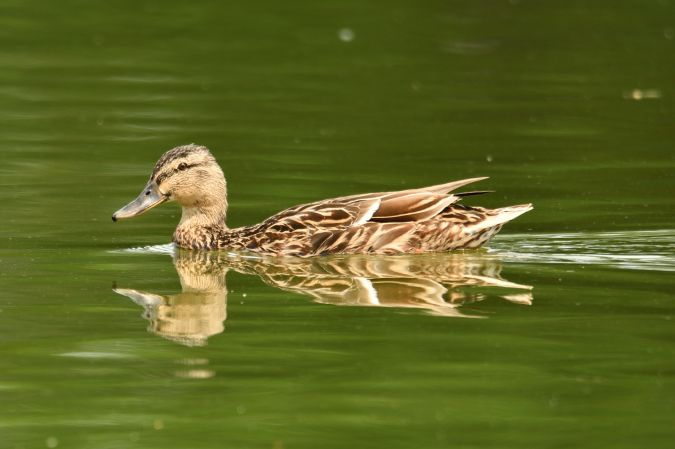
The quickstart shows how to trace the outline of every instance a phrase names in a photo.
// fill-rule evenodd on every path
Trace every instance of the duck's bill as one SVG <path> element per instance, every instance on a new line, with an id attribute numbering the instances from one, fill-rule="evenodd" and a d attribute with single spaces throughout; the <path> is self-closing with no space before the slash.
<path id="1" fill-rule="evenodd" d="M 155 182 L 151 180 L 140 193 L 137 198 L 117 211 L 112 216 L 112 220 L 115 221 L 134 217 L 143 213 L 168 200 L 168 197 L 160 192 L 158 187 Z"/>

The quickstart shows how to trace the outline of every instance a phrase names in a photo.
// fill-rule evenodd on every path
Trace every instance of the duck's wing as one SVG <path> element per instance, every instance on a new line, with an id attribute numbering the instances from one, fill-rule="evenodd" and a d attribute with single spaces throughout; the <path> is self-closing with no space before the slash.
<path id="1" fill-rule="evenodd" d="M 460 200 L 463 194 L 450 194 L 455 190 L 468 184 L 487 179 L 487 177 L 477 177 L 437 185 L 413 189 L 398 191 L 349 196 L 336 199 L 332 201 L 341 202 L 359 201 L 370 199 L 378 199 L 380 203 L 368 221 L 383 223 L 415 222 L 428 219 L 438 214 L 450 205 Z"/>
<path id="2" fill-rule="evenodd" d="M 488 177 L 478 177 L 474 178 L 469 178 L 436 185 L 412 189 L 408 189 L 399 191 L 385 192 L 364 194 L 360 194 L 336 198 L 335 200 L 339 200 L 362 199 L 378 197 L 386 197 L 390 196 L 394 197 L 398 196 L 402 196 L 413 193 L 423 193 L 421 192 L 440 194 L 446 194 L 466 185 L 483 180 L 488 179 Z"/>
<path id="3" fill-rule="evenodd" d="M 380 208 L 381 202 L 380 198 L 367 198 L 360 200 L 341 201 L 337 200 L 326 200 L 295 207 L 279 212 L 262 223 L 262 227 L 268 232 L 290 232 L 306 230 L 315 230 L 325 228 L 332 228 L 339 229 L 362 225 L 370 220 L 376 211 Z"/>
<path id="4" fill-rule="evenodd" d="M 461 180 L 433 186 L 399 191 L 363 194 L 334 198 L 306 204 L 285 210 L 271 217 L 264 223 L 269 230 L 288 231 L 306 228 L 314 230 L 327 229 L 344 229 L 361 225 L 368 222 L 387 223 L 415 222 L 428 219 L 438 214 L 450 205 L 460 200 L 463 194 L 454 195 L 449 192 L 468 184 L 486 179 L 485 177 Z"/>
<path id="5" fill-rule="evenodd" d="M 450 206 L 460 200 L 462 196 L 449 193 L 455 189 L 486 178 L 472 178 L 433 186 L 392 192 L 373 193 L 335 198 L 297 206 L 278 213 L 257 226 L 247 229 L 251 242 L 246 244 L 247 248 L 272 253 L 290 255 L 308 255 L 347 252 L 385 252 L 386 248 L 393 252 L 409 252 L 410 234 L 419 223 L 440 214 Z"/>

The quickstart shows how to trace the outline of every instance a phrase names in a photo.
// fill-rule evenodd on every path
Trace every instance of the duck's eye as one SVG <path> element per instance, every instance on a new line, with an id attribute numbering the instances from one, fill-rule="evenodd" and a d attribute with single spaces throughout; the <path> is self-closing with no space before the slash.
<path id="1" fill-rule="evenodd" d="M 150 195 L 151 191 L 149 190 L 145 192 L 145 195 L 148 196 Z"/>
<path id="2" fill-rule="evenodd" d="M 183 171 L 188 168 L 188 166 L 187 164 L 183 162 L 184 163 L 180 163 L 178 167 L 178 170 Z"/>

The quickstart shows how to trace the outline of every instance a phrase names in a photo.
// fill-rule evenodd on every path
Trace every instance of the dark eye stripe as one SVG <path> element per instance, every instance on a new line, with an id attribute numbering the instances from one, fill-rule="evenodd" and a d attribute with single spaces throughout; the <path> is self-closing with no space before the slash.
<path id="1" fill-rule="evenodd" d="M 190 168 L 203 165 L 199 163 L 195 163 L 193 164 L 180 164 L 178 167 L 167 173 L 168 172 L 159 173 L 155 179 L 157 185 L 161 184 L 162 182 L 176 173 L 186 170 Z"/>

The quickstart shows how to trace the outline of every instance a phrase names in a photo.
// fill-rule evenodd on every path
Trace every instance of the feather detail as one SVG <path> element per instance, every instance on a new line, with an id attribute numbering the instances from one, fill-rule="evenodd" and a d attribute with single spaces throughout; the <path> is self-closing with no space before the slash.
<path id="1" fill-rule="evenodd" d="M 463 198 L 468 196 L 472 196 L 485 194 L 490 193 L 495 193 L 495 191 L 491 190 L 482 190 L 484 191 L 480 191 L 460 192 L 454 193 L 455 196 Z"/>
<path id="2" fill-rule="evenodd" d="M 390 195 L 381 201 L 381 206 L 373 216 L 373 221 L 382 222 L 395 222 L 418 221 L 429 219 L 438 214 L 448 206 L 459 199 L 452 195 L 444 195 L 425 192 L 417 192 L 400 195 Z"/>
<path id="3" fill-rule="evenodd" d="M 380 209 L 381 205 L 381 199 L 375 198 L 371 200 L 365 200 L 359 203 L 359 210 L 360 214 L 354 221 L 351 225 L 354 226 L 360 226 L 371 220 L 374 214 Z"/>
<path id="4" fill-rule="evenodd" d="M 485 178 L 473 178 L 426 188 L 410 189 L 402 191 L 349 196 L 310 203 L 285 210 L 254 226 L 223 231 L 215 243 L 198 247 L 209 246 L 219 248 L 244 248 L 251 251 L 284 256 L 307 256 L 333 254 L 356 254 L 360 253 L 391 254 L 444 251 L 481 246 L 500 230 L 504 223 L 531 209 L 531 205 L 512 206 L 493 210 L 457 204 L 463 194 L 449 194 L 448 191 Z"/>
<path id="5" fill-rule="evenodd" d="M 520 205 L 505 207 L 492 210 L 486 218 L 482 220 L 465 227 L 465 232 L 471 233 L 486 229 L 492 228 L 503 224 L 533 209 L 532 204 L 523 204 Z"/>

